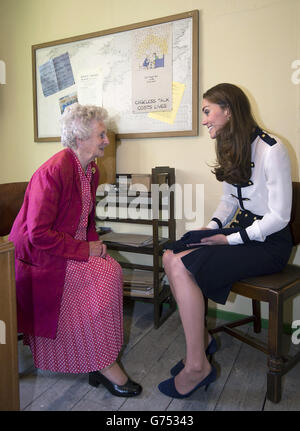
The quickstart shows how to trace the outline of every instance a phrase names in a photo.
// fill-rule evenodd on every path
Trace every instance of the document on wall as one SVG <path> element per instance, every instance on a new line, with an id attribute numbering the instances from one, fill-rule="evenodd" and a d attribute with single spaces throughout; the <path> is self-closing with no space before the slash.
<path id="1" fill-rule="evenodd" d="M 71 63 L 69 55 L 67 52 L 63 54 L 54 58 L 39 66 L 40 77 L 43 93 L 45 97 L 47 97 L 75 84 Z"/>
<path id="2" fill-rule="evenodd" d="M 77 79 L 77 85 L 78 103 L 85 105 L 91 105 L 102 106 L 103 96 L 103 75 L 100 68 L 82 71 L 78 74 Z"/>
<path id="3" fill-rule="evenodd" d="M 177 82 L 173 82 L 172 92 L 173 102 L 173 108 L 171 111 L 167 112 L 152 112 L 147 115 L 151 118 L 170 124 L 174 124 L 175 119 L 179 108 L 181 103 L 182 98 L 185 90 L 185 84 Z"/>
<path id="4" fill-rule="evenodd" d="M 172 61 L 173 57 L 172 52 L 172 32 L 173 30 L 172 23 L 168 23 L 150 27 L 143 29 L 136 30 L 133 34 L 132 77 L 132 109 L 133 113 L 142 113 L 162 111 L 172 111 L 172 86 L 173 70 Z"/>
<path id="5" fill-rule="evenodd" d="M 59 97 L 58 103 L 59 101 L 60 110 L 61 114 L 63 114 L 66 107 L 74 103 L 77 103 L 78 101 L 77 93 L 75 92 L 66 95 L 60 98 Z"/>

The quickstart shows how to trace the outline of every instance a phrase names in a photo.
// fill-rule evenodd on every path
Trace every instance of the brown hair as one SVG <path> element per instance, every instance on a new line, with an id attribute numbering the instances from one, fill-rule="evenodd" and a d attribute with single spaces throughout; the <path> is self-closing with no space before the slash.
<path id="1" fill-rule="evenodd" d="M 251 174 L 251 134 L 257 126 L 257 124 L 253 117 L 249 100 L 242 90 L 233 84 L 223 83 L 215 86 L 210 89 L 203 94 L 203 98 L 211 102 L 219 105 L 222 109 L 229 108 L 230 114 L 229 120 L 216 136 L 216 153 L 217 159 L 212 172 L 216 175 L 217 180 L 221 181 L 225 181 L 231 184 L 241 184 L 249 181 Z"/>

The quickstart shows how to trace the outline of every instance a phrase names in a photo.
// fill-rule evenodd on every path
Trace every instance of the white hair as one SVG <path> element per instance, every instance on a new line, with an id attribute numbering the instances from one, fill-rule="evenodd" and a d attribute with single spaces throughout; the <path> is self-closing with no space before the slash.
<path id="1" fill-rule="evenodd" d="M 80 105 L 79 103 L 75 103 L 65 108 L 64 112 L 61 118 L 61 141 L 63 146 L 73 148 L 77 148 L 76 142 L 76 138 L 81 139 L 88 139 L 91 135 L 92 130 L 91 125 L 94 120 L 105 123 L 108 116 L 107 112 L 104 108 L 92 105 Z"/>

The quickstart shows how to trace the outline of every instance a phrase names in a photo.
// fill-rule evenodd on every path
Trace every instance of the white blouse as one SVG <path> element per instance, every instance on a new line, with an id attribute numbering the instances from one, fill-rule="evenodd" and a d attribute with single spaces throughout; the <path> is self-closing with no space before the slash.
<path id="1" fill-rule="evenodd" d="M 246 228 L 246 232 L 250 240 L 264 241 L 267 236 L 284 228 L 288 223 L 290 219 L 292 198 L 292 189 L 290 161 L 286 148 L 278 138 L 267 134 L 257 127 L 257 135 L 252 144 L 252 153 L 251 158 L 252 174 L 249 182 L 241 187 L 223 182 L 223 195 L 213 217 L 219 220 L 223 227 L 231 221 L 238 209 L 244 210 L 248 210 L 255 214 L 263 217 L 254 221 L 250 226 Z M 227 239 L 230 245 L 243 244 L 243 240 L 240 233 L 234 233 L 227 236 Z M 220 227 L 216 221 L 211 220 L 206 227 L 214 229 Z"/>

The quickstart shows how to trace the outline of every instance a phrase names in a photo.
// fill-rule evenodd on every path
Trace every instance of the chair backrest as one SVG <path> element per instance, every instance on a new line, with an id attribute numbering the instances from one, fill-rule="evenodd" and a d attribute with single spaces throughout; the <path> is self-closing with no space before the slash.
<path id="1" fill-rule="evenodd" d="M 292 209 L 290 223 L 290 224 L 293 240 L 294 245 L 298 245 L 300 242 L 300 183 L 298 182 L 293 182 L 293 190 Z"/>
<path id="2" fill-rule="evenodd" d="M 12 227 L 14 221 L 22 205 L 24 199 L 24 195 L 28 184 L 28 182 L 18 182 L 12 183 L 0 184 L 0 236 L 5 236 L 9 234 Z"/>

